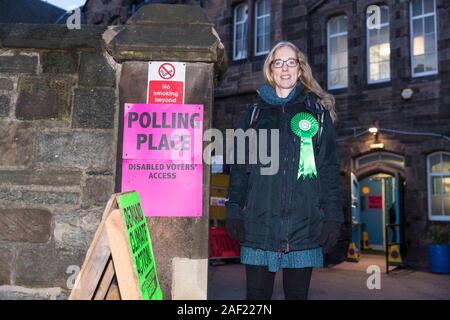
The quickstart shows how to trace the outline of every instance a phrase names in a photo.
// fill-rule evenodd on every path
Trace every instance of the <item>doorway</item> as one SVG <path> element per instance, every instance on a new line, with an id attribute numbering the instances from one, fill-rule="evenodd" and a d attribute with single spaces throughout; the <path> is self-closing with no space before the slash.
<path id="1" fill-rule="evenodd" d="M 379 173 L 368 177 L 360 181 L 360 217 L 362 237 L 366 242 L 362 247 L 366 250 L 380 251 L 384 253 L 386 246 L 386 242 L 395 238 L 399 230 L 395 228 L 397 230 L 388 229 L 387 235 L 385 225 L 396 224 L 397 220 L 397 215 L 395 211 L 395 196 L 394 181 L 395 177 L 383 173 Z M 388 234 L 394 232 L 396 234 Z"/>
<path id="2" fill-rule="evenodd" d="M 402 172 L 404 161 L 403 157 L 385 152 L 377 152 L 356 159 L 356 170 L 351 175 L 351 203 L 352 225 L 352 240 L 349 250 L 348 259 L 358 262 L 362 254 L 374 254 L 385 255 L 387 263 L 400 264 L 406 256 L 403 200 L 405 184 Z"/>

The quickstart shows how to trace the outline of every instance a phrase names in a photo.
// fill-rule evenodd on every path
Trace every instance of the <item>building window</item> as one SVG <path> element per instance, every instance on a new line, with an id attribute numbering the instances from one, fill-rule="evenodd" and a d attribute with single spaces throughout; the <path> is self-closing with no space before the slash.
<path id="1" fill-rule="evenodd" d="M 412 75 L 413 77 L 424 76 L 438 73 L 437 62 L 437 44 L 436 19 L 435 0 L 412 0 L 410 3 L 410 19 L 411 41 L 411 61 Z"/>
<path id="2" fill-rule="evenodd" d="M 262 55 L 268 53 L 270 50 L 270 0 L 258 0 L 255 4 L 255 36 L 254 41 L 255 49 L 255 55 Z"/>
<path id="3" fill-rule="evenodd" d="M 357 158 L 355 163 L 356 169 L 373 164 L 385 163 L 385 164 L 397 166 L 402 167 L 404 166 L 405 161 L 404 157 L 393 153 L 385 152 L 374 152 L 369 154 L 361 156 Z"/>
<path id="4" fill-rule="evenodd" d="M 367 52 L 368 74 L 368 83 L 373 83 L 389 81 L 390 79 L 390 48 L 389 25 L 389 8 L 386 5 L 380 6 L 380 28 L 367 29 L 367 46 L 368 50 Z"/>
<path id="5" fill-rule="evenodd" d="M 347 16 L 338 16 L 330 19 L 327 26 L 328 34 L 328 89 L 334 89 L 345 88 L 348 84 L 348 57 L 347 34 Z"/>
<path id="6" fill-rule="evenodd" d="M 428 182 L 428 205 L 429 219 L 436 221 L 450 221 L 450 153 L 446 152 L 437 152 L 428 156 L 427 160 Z"/>
<path id="7" fill-rule="evenodd" d="M 235 8 L 234 13 L 234 21 L 233 44 L 233 60 L 243 59 L 247 57 L 247 18 L 248 8 L 247 4 L 240 4 Z"/>

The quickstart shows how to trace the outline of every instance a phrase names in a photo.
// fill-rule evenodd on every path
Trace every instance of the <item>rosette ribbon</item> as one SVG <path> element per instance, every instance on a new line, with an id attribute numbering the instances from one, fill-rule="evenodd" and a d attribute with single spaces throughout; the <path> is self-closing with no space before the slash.
<path id="1" fill-rule="evenodd" d="M 291 120 L 291 129 L 295 135 L 299 136 L 301 140 L 300 145 L 300 155 L 297 179 L 301 177 L 304 179 L 308 177 L 312 178 L 315 176 L 317 177 L 314 154 L 312 138 L 318 131 L 318 122 L 310 113 L 304 112 L 300 112 L 295 115 Z"/>

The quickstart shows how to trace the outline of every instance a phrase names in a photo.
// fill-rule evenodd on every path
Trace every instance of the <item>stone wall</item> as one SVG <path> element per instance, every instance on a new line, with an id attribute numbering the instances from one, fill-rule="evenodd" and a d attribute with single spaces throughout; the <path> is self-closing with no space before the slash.
<path id="1" fill-rule="evenodd" d="M 120 68 L 104 52 L 102 48 L 104 27 L 83 26 L 81 30 L 68 30 L 65 26 L 47 25 L 0 25 L 0 298 L 66 298 L 68 293 L 67 281 L 74 271 L 67 272 L 69 266 L 81 266 L 86 252 L 100 219 L 106 202 L 114 190 L 115 180 L 116 132 L 115 127 L 118 102 L 117 78 Z"/>
<path id="2" fill-rule="evenodd" d="M 106 27 L 82 25 L 81 30 L 68 30 L 66 26 L 44 25 L 0 25 L 0 298 L 66 298 L 69 292 L 67 282 L 74 279 L 74 266 L 80 267 L 99 223 L 106 203 L 112 193 L 120 190 L 121 146 L 120 138 L 124 103 L 145 103 L 148 68 L 148 61 L 182 61 L 186 63 L 185 103 L 204 104 L 204 131 L 212 126 L 213 90 L 215 83 L 226 69 L 225 50 L 205 13 L 199 6 L 153 4 L 144 6 L 132 16 L 127 25 Z M 207 299 L 210 166 L 203 164 L 203 216 L 194 218 L 148 218 L 159 279 L 165 299 Z"/>
<path id="3" fill-rule="evenodd" d="M 225 50 L 205 12 L 199 6 L 175 5 L 145 5 L 127 21 L 127 25 L 116 28 L 118 32 L 107 44 L 108 52 L 123 65 L 119 83 L 120 93 L 120 114 L 123 114 L 123 106 L 125 102 L 134 103 L 145 101 L 146 87 L 146 79 L 148 72 L 148 61 L 182 61 L 186 63 L 185 104 L 204 104 L 203 130 L 211 129 L 213 118 L 213 90 L 217 80 L 221 78 L 226 69 Z M 184 217 L 174 218 L 156 217 L 149 219 L 149 227 L 153 245 L 160 283 L 166 299 L 207 299 L 208 258 L 209 242 L 208 238 L 209 224 L 210 166 L 204 163 L 203 168 L 203 217 L 189 218 Z M 204 142 L 204 148 L 209 143 Z"/>

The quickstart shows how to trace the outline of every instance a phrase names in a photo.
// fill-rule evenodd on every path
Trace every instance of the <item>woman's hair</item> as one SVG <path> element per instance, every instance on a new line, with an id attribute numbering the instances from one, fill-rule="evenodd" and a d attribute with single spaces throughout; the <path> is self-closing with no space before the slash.
<path id="1" fill-rule="evenodd" d="M 276 44 L 267 55 L 264 65 L 264 76 L 269 85 L 275 88 L 275 83 L 272 76 L 271 69 L 271 64 L 274 59 L 274 57 L 276 50 L 282 47 L 287 46 L 291 48 L 296 52 L 297 58 L 299 62 L 299 67 L 301 71 L 299 78 L 305 90 L 314 92 L 319 98 L 322 103 L 330 113 L 332 119 L 334 122 L 337 118 L 335 107 L 335 101 L 334 97 L 323 89 L 313 77 L 311 68 L 308 62 L 306 57 L 292 42 L 283 41 Z"/>

